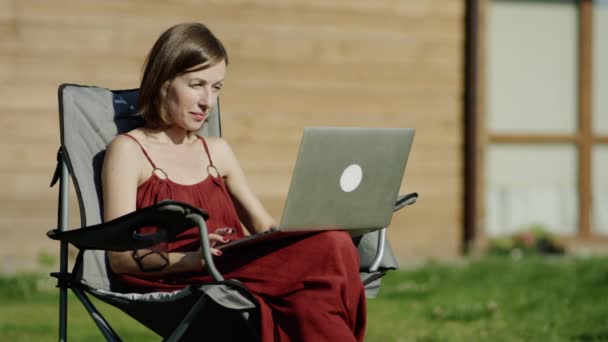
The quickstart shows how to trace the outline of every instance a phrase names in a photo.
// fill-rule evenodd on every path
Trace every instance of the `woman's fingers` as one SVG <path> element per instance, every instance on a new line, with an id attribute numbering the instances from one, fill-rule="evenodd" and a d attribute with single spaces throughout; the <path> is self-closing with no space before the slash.
<path id="1" fill-rule="evenodd" d="M 211 247 L 214 247 L 219 244 L 228 243 L 230 240 L 223 236 L 218 234 L 213 233 L 208 235 Z"/>
<path id="2" fill-rule="evenodd" d="M 203 254 L 201 249 L 199 248 L 197 252 L 198 258 L 197 258 L 202 264 L 200 265 L 204 266 Z M 210 250 L 212 255 L 215 256 L 221 256 L 222 254 L 223 253 L 219 250 L 215 248 L 211 248 Z"/>
<path id="3" fill-rule="evenodd" d="M 216 234 L 223 235 L 228 235 L 234 233 L 234 229 L 229 227 L 226 227 L 222 228 L 216 229 L 214 233 Z"/>
<path id="4" fill-rule="evenodd" d="M 214 247 L 218 245 L 223 244 L 230 242 L 230 240 L 223 235 L 228 235 L 233 233 L 234 229 L 227 227 L 224 228 L 219 228 L 213 233 L 208 234 L 209 239 L 211 248 L 211 254 L 215 256 L 221 256 L 222 252 Z"/>

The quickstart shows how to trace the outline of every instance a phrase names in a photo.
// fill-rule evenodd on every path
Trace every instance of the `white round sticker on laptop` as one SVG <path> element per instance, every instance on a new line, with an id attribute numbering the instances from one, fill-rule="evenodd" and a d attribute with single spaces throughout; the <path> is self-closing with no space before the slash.
<path id="1" fill-rule="evenodd" d="M 341 176 L 340 181 L 340 185 L 341 189 L 345 192 L 351 192 L 355 190 L 360 184 L 362 180 L 362 169 L 358 164 L 353 164 L 347 167 L 346 167 Z"/>

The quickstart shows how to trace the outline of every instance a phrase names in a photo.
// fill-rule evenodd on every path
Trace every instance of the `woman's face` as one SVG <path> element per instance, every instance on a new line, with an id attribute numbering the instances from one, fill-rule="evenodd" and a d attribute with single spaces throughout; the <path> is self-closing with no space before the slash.
<path id="1" fill-rule="evenodd" d="M 167 89 L 166 108 L 173 125 L 177 125 L 188 131 L 197 131 L 200 129 L 212 108 L 216 105 L 218 96 L 224 81 L 226 70 L 226 65 L 224 60 L 215 65 L 206 69 L 186 73 L 177 77 L 172 80 Z"/>

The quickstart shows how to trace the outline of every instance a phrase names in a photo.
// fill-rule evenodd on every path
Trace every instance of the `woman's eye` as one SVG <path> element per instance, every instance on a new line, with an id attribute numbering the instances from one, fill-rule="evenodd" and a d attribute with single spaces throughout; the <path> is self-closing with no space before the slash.
<path id="1" fill-rule="evenodd" d="M 190 87 L 195 88 L 200 88 L 202 85 L 199 83 L 195 83 L 197 84 L 191 84 Z"/>

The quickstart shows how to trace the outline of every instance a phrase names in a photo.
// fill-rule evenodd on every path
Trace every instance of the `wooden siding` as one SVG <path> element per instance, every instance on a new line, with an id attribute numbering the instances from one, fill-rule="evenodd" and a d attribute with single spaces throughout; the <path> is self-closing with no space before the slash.
<path id="1" fill-rule="evenodd" d="M 0 231 L 5 235 L 0 241 L 5 270 L 14 261 L 34 263 L 40 253 L 56 254 L 56 245 L 45 237 L 45 232 L 56 224 L 56 190 L 48 187 L 55 164 L 55 155 L 59 142 L 56 87 L 63 82 L 98 85 L 120 89 L 137 87 L 141 64 L 152 43 L 163 30 L 181 21 L 200 21 L 209 25 L 224 42 L 230 54 L 228 78 L 222 97 L 222 113 L 225 134 L 239 158 L 252 186 L 272 213 L 279 218 L 286 195 L 302 129 L 309 125 L 331 125 L 416 127 L 417 133 L 401 192 L 418 191 L 421 195 L 419 203 L 396 214 L 388 232 L 396 254 L 405 263 L 431 258 L 445 259 L 457 255 L 460 245 L 462 218 L 462 74 L 464 1 L 440 0 L 415 1 L 369 0 L 297 0 L 289 1 L 255 0 L 177 1 L 110 0 L 104 1 L 60 0 L 54 1 L 0 0 L 0 125 L 3 129 L 0 139 Z M 72 226 L 77 226 L 77 213 L 74 205 Z"/>

